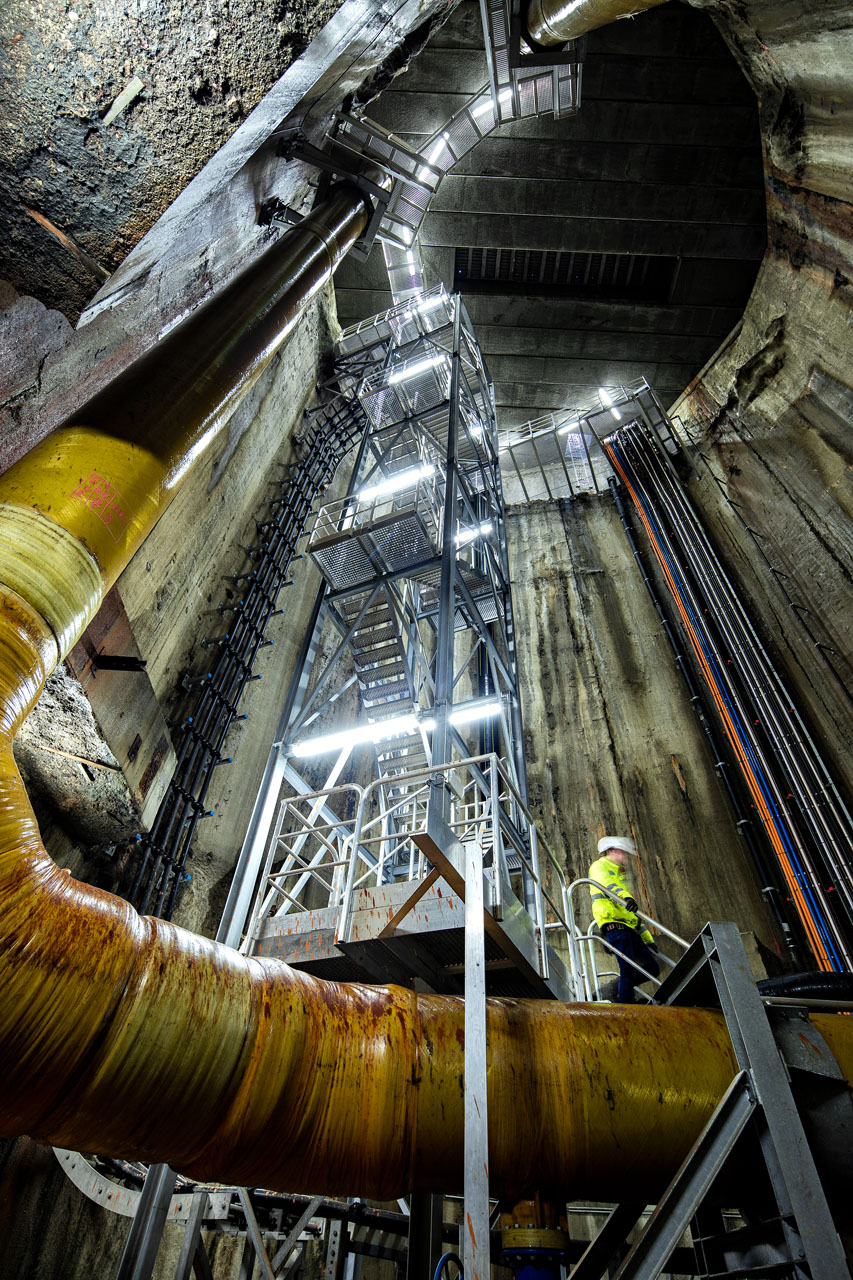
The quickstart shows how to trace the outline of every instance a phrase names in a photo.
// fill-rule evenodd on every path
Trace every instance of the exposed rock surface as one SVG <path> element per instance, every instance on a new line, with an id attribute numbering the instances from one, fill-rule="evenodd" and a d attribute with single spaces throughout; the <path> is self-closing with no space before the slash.
<path id="1" fill-rule="evenodd" d="M 57 810 L 68 833 L 83 845 L 106 844 L 135 831 L 138 817 L 132 805 L 118 762 L 97 728 L 88 702 L 79 683 L 61 666 L 51 676 L 34 710 L 24 723 L 15 741 L 15 755 L 31 796 Z"/>
<path id="2" fill-rule="evenodd" d="M 0 238 L 5 246 L 3 269 L 17 287 L 75 319 L 101 280 L 45 228 L 36 228 L 27 207 L 44 216 L 107 271 L 112 271 L 293 60 L 300 55 L 338 7 L 338 0 L 229 0 L 215 5 L 208 0 L 129 0 L 121 5 L 108 0 L 46 0 L 42 3 L 14 0 L 0 9 L 0 73 L 4 82 L 4 132 L 0 152 Z M 143 85 L 137 96 L 107 124 L 111 106 L 136 77 Z"/>
<path id="3" fill-rule="evenodd" d="M 853 262 L 853 150 L 850 146 L 853 32 L 848 5 L 831 2 L 809 11 L 794 4 L 716 5 L 710 10 L 756 89 L 762 122 L 768 197 L 768 251 L 741 326 L 675 407 L 701 447 L 692 492 L 722 549 L 741 576 L 762 634 L 779 649 L 818 743 L 848 794 L 853 786 L 850 763 L 853 740 L 853 608 L 851 570 L 853 547 L 853 386 L 850 369 Z"/>

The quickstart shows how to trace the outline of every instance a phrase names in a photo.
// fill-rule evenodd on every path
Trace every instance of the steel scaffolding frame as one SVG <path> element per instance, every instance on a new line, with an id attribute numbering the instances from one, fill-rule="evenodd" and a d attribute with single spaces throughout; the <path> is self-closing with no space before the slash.
<path id="1" fill-rule="evenodd" d="M 487 970 L 516 973 L 523 993 L 569 997 L 573 990 L 565 967 L 548 940 L 548 927 L 566 928 L 565 885 L 557 862 L 541 852 L 527 799 L 498 438 L 492 387 L 464 305 L 438 288 L 345 332 L 339 344 L 332 391 L 368 423 L 345 496 L 321 506 L 307 526 L 306 551 L 324 575 L 228 904 L 227 940 L 253 953 L 281 954 L 282 938 L 298 939 L 305 967 L 341 957 L 375 980 L 417 976 L 439 989 L 464 991 L 466 999 L 465 1217 L 472 1225 L 462 1246 L 471 1275 L 489 1273 L 485 1010 Z M 447 896 L 429 894 L 441 876 L 465 906 L 450 928 L 440 918 L 439 949 L 464 920 L 462 965 L 450 966 L 429 953 L 428 942 L 399 926 L 415 910 L 440 917 Z M 334 760 L 324 774 L 301 775 L 297 762 L 317 754 Z M 359 725 L 341 727 L 342 700 L 358 693 Z M 342 780 L 355 752 L 360 776 L 374 779 L 366 788 Z M 373 912 L 366 928 L 357 894 L 370 880 Z M 556 900 L 547 890 L 548 872 L 559 884 Z"/>

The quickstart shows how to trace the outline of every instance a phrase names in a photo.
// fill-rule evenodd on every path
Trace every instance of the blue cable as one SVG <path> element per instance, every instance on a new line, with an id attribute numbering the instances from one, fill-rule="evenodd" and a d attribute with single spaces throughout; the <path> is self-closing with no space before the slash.
<path id="1" fill-rule="evenodd" d="M 454 1262 L 458 1268 L 460 1280 L 464 1279 L 464 1273 L 461 1260 L 455 1252 L 446 1252 L 441 1258 L 438 1263 L 434 1275 L 434 1280 L 440 1280 L 442 1272 L 450 1261 Z"/>
<path id="2" fill-rule="evenodd" d="M 630 464 L 624 452 L 614 440 L 608 442 L 625 471 L 633 476 L 637 501 L 655 532 L 655 540 L 661 556 L 665 561 L 677 586 L 682 606 L 692 622 L 697 640 L 714 675 L 719 690 L 736 729 L 741 746 L 749 760 L 763 798 L 775 820 L 776 827 L 787 853 L 819 934 L 834 965 L 842 968 L 827 922 L 814 897 L 810 880 L 803 867 L 792 841 L 784 818 L 779 810 L 741 720 L 731 701 L 726 679 L 713 654 L 703 621 L 695 612 L 686 595 L 686 585 L 680 569 L 665 546 L 661 527 L 635 470 Z"/>

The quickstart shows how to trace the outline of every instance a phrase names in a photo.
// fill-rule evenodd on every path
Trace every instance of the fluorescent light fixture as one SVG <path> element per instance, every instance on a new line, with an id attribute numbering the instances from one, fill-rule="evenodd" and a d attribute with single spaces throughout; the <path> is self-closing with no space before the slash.
<path id="1" fill-rule="evenodd" d="M 437 725 L 433 716 L 420 718 L 414 711 L 382 721 L 324 735 L 291 745 L 291 754 L 297 758 L 307 758 L 369 743 L 377 744 L 385 740 L 408 736 L 419 731 L 432 732 Z M 497 715 L 501 710 L 501 702 L 497 699 L 482 699 L 477 701 L 463 704 L 450 713 L 449 719 L 452 724 L 457 725 L 474 722 Z"/>
<path id="2" fill-rule="evenodd" d="M 413 712 L 376 723 L 362 725 L 293 744 L 291 753 L 298 758 L 306 758 L 367 743 L 378 743 L 385 739 L 408 736 L 416 732 L 419 728 L 429 731 L 435 728 L 435 719 L 421 719 Z"/>
<path id="3" fill-rule="evenodd" d="M 558 435 L 566 435 L 572 432 L 579 432 L 581 426 L 579 418 L 567 423 L 556 431 Z"/>
<path id="4" fill-rule="evenodd" d="M 443 132 L 441 136 L 436 142 L 432 150 L 426 158 L 427 164 L 434 165 L 447 145 L 448 139 L 447 133 Z M 418 180 L 422 181 L 426 181 L 435 176 L 429 168 L 421 167 L 418 172 Z"/>
<path id="5" fill-rule="evenodd" d="M 471 703 L 463 704 L 451 712 L 449 719 L 453 725 L 461 725 L 493 717 L 501 713 L 502 705 L 500 699 L 482 699 Z"/>
<path id="6" fill-rule="evenodd" d="M 447 363 L 447 356 L 443 353 L 435 356 L 426 358 L 415 363 L 398 369 L 391 373 L 388 379 L 388 385 L 393 385 L 414 378 L 429 369 Z"/>
<path id="7" fill-rule="evenodd" d="M 443 132 L 440 139 L 438 139 L 434 148 L 427 158 L 427 163 L 431 164 L 435 162 L 445 148 L 448 138 L 447 132 Z"/>
<path id="8" fill-rule="evenodd" d="M 610 408 L 611 416 L 617 421 L 621 421 L 622 416 L 619 410 L 614 407 L 612 398 L 609 393 L 605 388 L 599 388 L 598 394 L 603 405 Z"/>
<path id="9" fill-rule="evenodd" d="M 438 297 L 421 301 L 417 303 L 417 309 L 422 315 L 444 304 L 445 299 L 442 295 Z"/>
<path id="10" fill-rule="evenodd" d="M 358 495 L 358 502 L 363 503 L 399 492 L 417 483 L 422 479 L 430 477 L 434 474 L 436 469 L 433 464 L 425 464 L 417 467 L 408 468 L 362 490 Z"/>
<path id="11" fill-rule="evenodd" d="M 412 266 L 414 265 L 414 253 L 410 248 L 406 253 L 406 260 L 409 265 Z"/>
<path id="12" fill-rule="evenodd" d="M 486 114 L 493 109 L 493 102 L 490 96 L 487 100 L 471 112 L 474 118 L 479 118 Z M 502 103 L 512 98 L 512 89 L 506 89 L 499 94 L 498 101 Z"/>
<path id="13" fill-rule="evenodd" d="M 412 229 L 406 226 L 399 226 L 399 233 L 405 244 L 410 245 L 413 239 L 413 233 Z"/>
<path id="14" fill-rule="evenodd" d="M 473 541 L 479 537 L 484 536 L 492 532 L 493 526 L 491 521 L 482 522 L 478 527 L 461 530 L 455 539 L 457 547 Z"/>

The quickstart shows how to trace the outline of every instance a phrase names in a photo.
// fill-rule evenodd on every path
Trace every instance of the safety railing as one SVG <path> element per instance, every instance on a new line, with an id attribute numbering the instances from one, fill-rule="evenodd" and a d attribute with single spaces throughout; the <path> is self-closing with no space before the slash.
<path id="1" fill-rule="evenodd" d="M 307 530 L 309 551 L 360 535 L 369 534 L 373 529 L 403 520 L 416 513 L 424 517 L 432 528 L 436 529 L 443 496 L 443 478 L 436 466 L 422 462 L 416 457 L 411 457 L 405 469 L 387 476 L 379 476 L 377 482 L 365 487 L 362 493 L 335 500 L 320 507 L 310 522 Z"/>
<path id="2" fill-rule="evenodd" d="M 584 932 L 577 924 L 575 914 L 575 892 L 582 886 L 593 887 L 596 893 L 604 895 L 620 906 L 625 906 L 621 898 L 596 881 L 587 877 L 577 879 L 568 887 L 567 898 L 568 931 L 572 974 L 581 998 L 587 1001 L 601 1000 L 601 979 L 615 976 L 617 971 L 610 970 L 602 972 L 599 967 L 596 952 L 597 947 L 610 956 L 619 957 L 618 949 L 612 945 L 604 934 L 596 933 L 593 926 Z M 690 944 L 658 921 L 637 909 L 636 914 L 646 925 L 667 937 L 685 952 Z M 652 983 L 656 990 L 660 983 L 659 979 L 645 970 L 638 962 L 632 960 L 632 964 L 643 976 L 644 980 Z M 660 951 L 659 957 L 668 967 L 674 967 L 675 961 Z M 639 989 L 640 996 L 648 1002 L 653 1002 L 653 997 Z"/>
<path id="3" fill-rule="evenodd" d="M 267 851 L 241 951 L 250 951 L 266 920 L 274 916 L 340 906 L 355 848 L 355 828 L 364 789 L 356 784 L 342 784 L 328 789 L 286 798 L 281 801 Z M 336 803 L 342 807 L 349 801 L 354 812 L 351 818 L 337 816 L 331 806 Z"/>
<path id="4" fill-rule="evenodd" d="M 386 775 L 367 786 L 361 798 L 338 929 L 338 939 L 348 940 L 355 894 L 366 886 L 386 882 L 389 878 L 416 880 L 424 878 L 432 869 L 413 836 L 426 830 L 429 800 L 435 786 L 443 781 L 448 793 L 447 825 L 461 845 L 473 840 L 480 844 L 490 888 L 489 908 L 498 920 L 503 913 L 506 885 L 531 914 L 538 944 L 541 976 L 548 978 L 547 938 L 557 929 L 566 935 L 569 954 L 569 899 L 564 870 L 541 835 L 505 764 L 494 752 L 414 771 Z M 385 808 L 378 802 L 382 788 L 398 790 L 399 796 Z"/>
<path id="5" fill-rule="evenodd" d="M 434 868 L 414 838 L 427 830 L 429 805 L 437 784 L 446 787 L 446 825 L 460 844 L 476 841 L 482 851 L 490 912 L 499 920 L 505 912 L 507 889 L 528 912 L 534 925 L 541 977 L 549 978 L 548 942 L 556 943 L 565 960 L 577 1000 L 600 1000 L 601 981 L 617 973 L 602 967 L 600 956 L 619 956 L 607 937 L 577 924 L 576 895 L 585 885 L 621 904 L 619 897 L 588 877 L 568 883 L 563 868 L 536 825 L 503 760 L 493 753 L 420 769 L 388 773 L 364 787 L 351 782 L 281 801 L 242 950 L 250 950 L 271 917 L 286 915 L 296 918 L 299 914 L 333 908 L 333 917 L 327 921 L 338 941 L 348 942 L 356 897 L 363 890 L 394 883 L 423 881 Z M 689 942 L 640 910 L 639 919 L 685 951 Z M 659 980 L 635 963 L 643 978 L 657 988 Z M 671 967 L 675 962 L 661 952 L 660 959 Z M 652 1001 L 653 997 L 640 990 L 641 998 Z"/>

